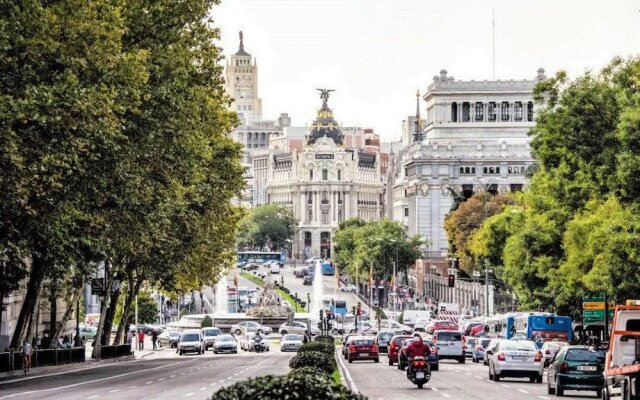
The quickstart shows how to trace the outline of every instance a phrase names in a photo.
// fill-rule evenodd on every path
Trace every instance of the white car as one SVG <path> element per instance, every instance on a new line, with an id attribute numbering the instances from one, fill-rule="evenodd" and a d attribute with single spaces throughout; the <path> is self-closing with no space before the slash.
<path id="1" fill-rule="evenodd" d="M 396 335 L 407 334 L 413 334 L 413 329 L 406 325 L 401 324 L 396 321 L 386 320 L 381 320 L 380 325 L 380 330 L 386 330 L 393 331 Z"/>
<path id="2" fill-rule="evenodd" d="M 357 293 L 359 292 L 357 287 L 356 286 L 352 284 L 347 284 L 349 285 L 343 286 L 340 289 L 341 292 L 348 292 Z"/>
<path id="3" fill-rule="evenodd" d="M 305 261 L 306 264 L 315 264 L 317 260 L 318 261 L 322 261 L 322 259 L 318 257 L 312 257 L 314 258 L 309 258 L 306 260 Z"/>
<path id="4" fill-rule="evenodd" d="M 279 274 L 280 272 L 280 267 L 277 263 L 273 263 L 271 264 L 270 273 L 273 274 Z"/>
<path id="5" fill-rule="evenodd" d="M 280 348 L 281 352 L 290 351 L 298 351 L 301 347 L 303 343 L 302 336 L 294 334 L 288 334 L 283 336 Z"/>
<path id="6" fill-rule="evenodd" d="M 223 352 L 237 353 L 237 342 L 235 338 L 231 335 L 218 335 L 213 345 L 213 352 L 216 354 Z"/>
<path id="7" fill-rule="evenodd" d="M 230 331 L 236 335 L 240 335 L 244 332 L 259 332 L 267 335 L 272 333 L 272 328 L 262 325 L 257 322 L 253 321 L 244 321 L 239 323 L 232 326 Z"/>
<path id="8" fill-rule="evenodd" d="M 182 334 L 178 343 L 178 350 L 179 356 L 189 352 L 195 352 L 198 354 L 203 354 L 205 351 L 204 338 L 203 338 L 201 330 L 185 330 Z"/>
<path id="9" fill-rule="evenodd" d="M 414 331 L 419 332 L 425 332 L 427 324 L 429 324 L 430 320 L 429 318 L 418 318 L 414 326 Z"/>
<path id="10" fill-rule="evenodd" d="M 307 330 L 307 324 L 303 322 L 299 321 L 293 321 L 292 324 L 284 323 L 279 327 L 278 332 L 283 335 L 292 334 L 304 335 Z M 317 326 L 318 325 L 311 324 L 310 328 L 311 334 L 315 336 L 321 332 Z"/>
<path id="11" fill-rule="evenodd" d="M 528 377 L 530 382 L 541 383 L 543 379 L 544 361 L 542 354 L 537 348 L 534 342 L 529 340 L 521 340 L 517 341 L 501 341 L 497 345 L 489 359 L 489 379 L 497 382 L 503 377 Z"/>
<path id="12" fill-rule="evenodd" d="M 250 351 L 248 352 L 254 351 L 255 340 L 256 332 L 251 332 L 253 333 L 248 333 L 241 339 L 240 344 L 241 349 L 245 351 Z M 267 352 L 269 351 L 270 347 L 269 341 L 263 336 L 261 343 Z"/>
<path id="13" fill-rule="evenodd" d="M 377 327 L 368 321 L 358 321 L 357 332 L 354 323 L 344 324 L 343 331 L 345 333 L 357 333 L 361 335 L 373 335 L 377 333 Z"/>
<path id="14" fill-rule="evenodd" d="M 466 363 L 466 358 L 462 342 L 462 335 L 459 331 L 447 330 L 435 330 L 432 337 L 434 344 L 437 346 L 439 359 L 454 359 L 461 363 Z"/>

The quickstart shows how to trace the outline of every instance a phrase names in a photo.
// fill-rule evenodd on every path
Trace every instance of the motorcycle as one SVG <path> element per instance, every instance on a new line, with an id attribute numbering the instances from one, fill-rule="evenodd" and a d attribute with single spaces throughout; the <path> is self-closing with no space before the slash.
<path id="1" fill-rule="evenodd" d="M 254 341 L 253 347 L 255 352 L 258 353 L 260 353 L 266 351 L 265 347 L 262 342 L 261 340 L 259 341 Z"/>
<path id="2" fill-rule="evenodd" d="M 412 383 L 417 385 L 419 389 L 422 389 L 425 383 L 429 382 L 431 375 L 430 367 L 428 361 L 425 357 L 417 356 L 409 360 L 409 368 L 407 372 L 407 378 L 411 380 Z"/>

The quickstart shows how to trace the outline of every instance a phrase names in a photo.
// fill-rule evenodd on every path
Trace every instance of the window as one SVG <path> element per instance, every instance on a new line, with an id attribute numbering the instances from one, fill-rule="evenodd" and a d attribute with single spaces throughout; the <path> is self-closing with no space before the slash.
<path id="1" fill-rule="evenodd" d="M 489 102 L 488 105 L 488 120 L 494 122 L 492 121 L 496 121 L 496 103 L 494 102 Z"/>
<path id="2" fill-rule="evenodd" d="M 456 102 L 453 102 L 451 105 L 451 122 L 457 122 L 458 118 L 458 106 Z"/>
<path id="3" fill-rule="evenodd" d="M 309 209 L 308 212 L 308 221 L 312 221 L 313 219 L 313 213 L 311 209 Z"/>
<path id="4" fill-rule="evenodd" d="M 484 117 L 484 110 L 483 103 L 479 102 L 476 102 L 475 107 L 475 120 L 478 121 L 483 121 Z"/>
<path id="5" fill-rule="evenodd" d="M 465 169 L 465 173 L 468 174 L 470 173 L 470 171 L 469 167 L 466 167 Z"/>
<path id="6" fill-rule="evenodd" d="M 527 105 L 527 120 L 529 121 L 533 121 L 534 117 L 533 112 L 533 102 L 528 102 Z"/>
<path id="7" fill-rule="evenodd" d="M 322 223 L 324 224 L 328 224 L 328 211 L 323 211 L 322 214 Z"/>
<path id="8" fill-rule="evenodd" d="M 483 167 L 483 173 L 486 174 L 488 173 L 488 168 L 487 167 Z"/>
<path id="9" fill-rule="evenodd" d="M 313 197 L 312 192 L 308 192 L 308 204 L 312 204 L 313 202 Z"/>
<path id="10" fill-rule="evenodd" d="M 517 102 L 515 103 L 514 114 L 514 120 L 517 121 L 522 121 L 523 117 L 523 106 L 521 102 Z"/>
<path id="11" fill-rule="evenodd" d="M 523 188 L 523 185 L 521 184 L 511 184 L 510 187 L 511 192 L 521 192 Z"/>
<path id="12" fill-rule="evenodd" d="M 469 122 L 470 120 L 470 103 L 467 102 L 463 102 L 462 109 L 462 121 L 465 122 Z"/>
<path id="13" fill-rule="evenodd" d="M 313 170 L 311 170 L 313 169 L 309 170 L 309 180 L 313 180 Z"/>
<path id="14" fill-rule="evenodd" d="M 341 171 L 339 168 L 337 171 L 337 180 L 340 181 L 341 181 Z"/>
<path id="15" fill-rule="evenodd" d="M 462 167 L 461 166 L 459 170 L 460 174 L 464 174 L 464 168 Z"/>
<path id="16" fill-rule="evenodd" d="M 502 102 L 501 119 L 503 121 L 509 121 L 509 103 L 507 102 Z"/>
<path id="17" fill-rule="evenodd" d="M 404 209 L 404 215 L 405 217 L 409 217 L 409 209 L 408 207 Z"/>
<path id="18" fill-rule="evenodd" d="M 471 169 L 471 173 L 474 174 L 476 173 L 475 168 L 476 167 L 472 167 Z"/>
<path id="19" fill-rule="evenodd" d="M 322 180 L 328 180 L 328 171 L 327 169 L 323 169 L 322 172 Z"/>

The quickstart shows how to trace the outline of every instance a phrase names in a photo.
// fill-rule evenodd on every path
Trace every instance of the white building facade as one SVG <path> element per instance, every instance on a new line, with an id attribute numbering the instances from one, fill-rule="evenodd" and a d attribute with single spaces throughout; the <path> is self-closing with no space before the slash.
<path id="1" fill-rule="evenodd" d="M 419 234 L 429 242 L 429 251 L 445 254 L 449 246 L 444 228 L 444 219 L 451 209 L 456 195 L 466 199 L 485 190 L 493 194 L 521 190 L 527 181 L 526 172 L 535 162 L 530 149 L 528 131 L 534 124 L 535 109 L 533 99 L 533 89 L 538 82 L 545 79 L 544 70 L 539 69 L 535 79 L 514 81 L 457 81 L 444 70 L 434 78 L 423 98 L 426 103 L 426 127 L 415 131 L 412 144 L 401 152 L 395 168 L 396 175 L 390 180 L 393 187 L 393 219 L 405 223 L 409 235 Z"/>

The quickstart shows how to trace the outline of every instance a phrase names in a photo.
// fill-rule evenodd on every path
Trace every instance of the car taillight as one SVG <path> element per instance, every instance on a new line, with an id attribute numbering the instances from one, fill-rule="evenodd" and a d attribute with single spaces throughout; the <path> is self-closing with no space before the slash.
<path id="1" fill-rule="evenodd" d="M 351 352 L 355 352 L 356 350 L 356 349 L 355 345 L 351 344 L 349 347 L 349 351 Z"/>
<path id="2" fill-rule="evenodd" d="M 427 362 L 419 360 L 421 361 L 414 361 L 412 364 L 413 367 L 426 367 L 426 363 Z"/>
<path id="3" fill-rule="evenodd" d="M 566 372 L 568 369 L 568 364 L 565 362 L 564 362 L 560 364 L 559 369 L 562 372 Z"/>
<path id="4" fill-rule="evenodd" d="M 374 345 L 373 347 L 372 345 L 372 352 L 377 352 L 379 351 L 379 347 L 378 345 Z"/>
<path id="5" fill-rule="evenodd" d="M 551 353 L 550 349 L 546 349 L 545 352 L 545 354 L 551 354 Z"/>
<path id="6" fill-rule="evenodd" d="M 498 361 L 505 361 L 505 355 L 502 353 L 498 353 L 497 356 Z"/>
<path id="7" fill-rule="evenodd" d="M 542 358 L 542 356 L 541 352 L 537 352 L 534 359 L 535 362 L 540 362 Z"/>

